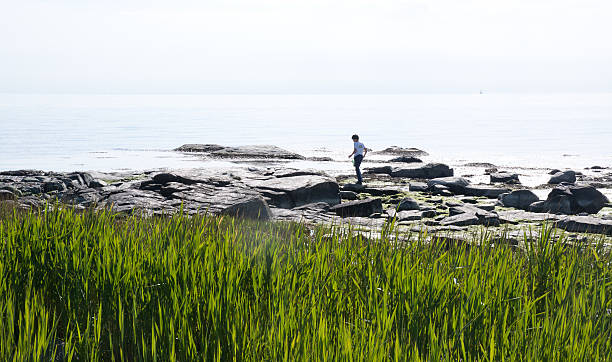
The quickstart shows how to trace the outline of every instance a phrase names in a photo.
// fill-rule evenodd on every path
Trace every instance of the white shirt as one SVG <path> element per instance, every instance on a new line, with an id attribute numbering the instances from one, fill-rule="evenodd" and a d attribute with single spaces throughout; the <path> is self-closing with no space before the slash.
<path id="1" fill-rule="evenodd" d="M 355 156 L 359 155 L 363 156 L 364 155 L 364 151 L 365 147 L 363 143 L 359 142 L 354 142 Z"/>

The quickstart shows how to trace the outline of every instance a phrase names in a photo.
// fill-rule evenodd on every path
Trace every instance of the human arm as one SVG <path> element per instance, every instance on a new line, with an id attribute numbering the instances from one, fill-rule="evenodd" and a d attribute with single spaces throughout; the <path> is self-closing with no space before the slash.
<path id="1" fill-rule="evenodd" d="M 347 157 L 350 158 L 358 151 L 354 148 L 353 152 Z"/>

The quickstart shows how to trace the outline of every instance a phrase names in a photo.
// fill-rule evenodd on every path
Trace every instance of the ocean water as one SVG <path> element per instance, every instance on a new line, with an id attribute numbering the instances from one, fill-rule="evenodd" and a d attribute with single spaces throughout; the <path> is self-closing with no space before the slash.
<path id="1" fill-rule="evenodd" d="M 358 133 L 366 147 L 377 150 L 393 145 L 419 148 L 431 153 L 428 159 L 459 165 L 469 162 L 488 162 L 505 167 L 580 168 L 596 165 L 612 168 L 612 94 L 527 94 L 421 95 L 22 95 L 0 94 L 0 170 L 35 169 L 63 171 L 82 170 L 112 171 L 162 168 L 223 167 L 232 162 L 208 160 L 198 156 L 173 152 L 172 149 L 186 143 L 214 143 L 226 145 L 272 144 L 309 156 L 329 156 L 338 161 L 324 167 L 350 170 L 347 156 L 352 151 L 351 134 Z M 311 162 L 293 164 L 298 167 L 317 166 Z"/>

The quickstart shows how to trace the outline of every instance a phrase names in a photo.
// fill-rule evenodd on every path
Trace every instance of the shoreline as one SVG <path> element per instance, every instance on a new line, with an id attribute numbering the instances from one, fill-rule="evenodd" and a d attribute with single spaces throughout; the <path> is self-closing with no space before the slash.
<path id="1" fill-rule="evenodd" d="M 517 169 L 499 168 L 487 163 L 471 163 L 455 168 L 428 159 L 427 153 L 418 149 L 390 148 L 368 155 L 370 160 L 362 165 L 366 188 L 353 185 L 354 177 L 343 170 L 335 172 L 326 171 L 326 164 L 338 161 L 309 159 L 301 155 L 273 146 L 251 146 L 229 147 L 214 145 L 198 145 L 204 147 L 195 151 L 183 145 L 176 152 L 189 152 L 199 157 L 233 163 L 235 167 L 225 168 L 154 169 L 142 172 L 76 172 L 0 171 L 0 201 L 24 208 L 40 208 L 45 202 L 55 200 L 81 208 L 112 208 L 116 211 L 130 213 L 139 210 L 151 215 L 174 213 L 181 209 L 188 214 L 206 212 L 272 220 L 301 221 L 312 223 L 351 223 L 372 231 L 393 220 L 406 231 L 426 228 L 434 232 L 466 233 L 477 227 L 486 227 L 497 230 L 509 229 L 517 234 L 525 228 L 552 222 L 568 232 L 591 232 L 612 237 L 612 207 L 609 200 L 612 193 L 612 169 L 601 167 L 585 170 L 560 170 L 560 175 L 552 175 L 545 169 L 529 169 L 529 173 Z M 298 161 L 320 166 L 316 168 L 300 169 L 289 166 Z M 548 180 L 558 176 L 559 182 L 533 185 L 533 179 Z M 521 195 L 527 195 L 530 204 L 521 203 Z M 570 195 L 561 197 L 554 192 Z"/>

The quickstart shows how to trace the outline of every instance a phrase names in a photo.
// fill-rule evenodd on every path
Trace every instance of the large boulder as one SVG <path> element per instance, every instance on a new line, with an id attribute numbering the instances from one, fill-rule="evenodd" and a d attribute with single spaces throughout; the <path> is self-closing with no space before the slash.
<path id="1" fill-rule="evenodd" d="M 531 205 L 530 211 L 539 212 L 546 212 L 564 214 L 570 214 L 570 215 L 583 213 L 596 214 L 610 202 L 606 196 L 592 186 L 582 185 L 559 185 L 552 190 L 545 201 L 536 202 Z"/>
<path id="2" fill-rule="evenodd" d="M 432 163 L 417 167 L 407 168 L 399 168 L 393 169 L 390 175 L 393 177 L 398 177 L 418 179 L 431 179 L 445 177 L 450 177 L 454 174 L 453 170 L 447 165 L 439 163 Z"/>
<path id="3" fill-rule="evenodd" d="M 427 182 L 428 188 L 431 189 L 436 185 L 441 185 L 446 187 L 452 192 L 456 194 L 463 194 L 465 190 L 465 187 L 469 185 L 469 181 L 467 179 L 460 177 L 443 177 L 437 178 L 432 179 Z"/>
<path id="4" fill-rule="evenodd" d="M 571 183 L 575 183 L 576 181 L 576 174 L 574 171 L 568 170 L 570 171 L 560 171 L 554 174 L 553 174 L 548 182 L 550 184 Z"/>
<path id="5" fill-rule="evenodd" d="M 380 199 L 375 199 L 371 198 L 369 199 L 352 201 L 336 205 L 331 207 L 330 211 L 334 212 L 338 215 L 342 217 L 366 217 L 376 213 L 382 213 L 382 203 Z"/>
<path id="6" fill-rule="evenodd" d="M 520 184 L 520 180 L 519 179 L 518 174 L 514 173 L 501 172 L 497 172 L 495 173 L 491 173 L 490 176 L 490 182 L 493 183 L 501 183 L 516 184 Z"/>
<path id="7" fill-rule="evenodd" d="M 539 197 L 532 192 L 532 191 L 524 189 L 525 190 L 518 190 L 503 194 L 498 197 L 502 205 L 506 207 L 510 207 L 525 210 L 529 210 L 529 206 L 535 202 L 539 201 Z"/>
<path id="8" fill-rule="evenodd" d="M 327 176 L 313 175 L 301 175 L 292 177 L 272 178 L 262 180 L 254 179 L 245 181 L 246 185 L 260 192 L 269 199 L 269 203 L 277 207 L 286 208 L 290 208 L 318 202 L 325 202 L 331 205 L 340 204 L 339 187 L 335 179 Z"/>

